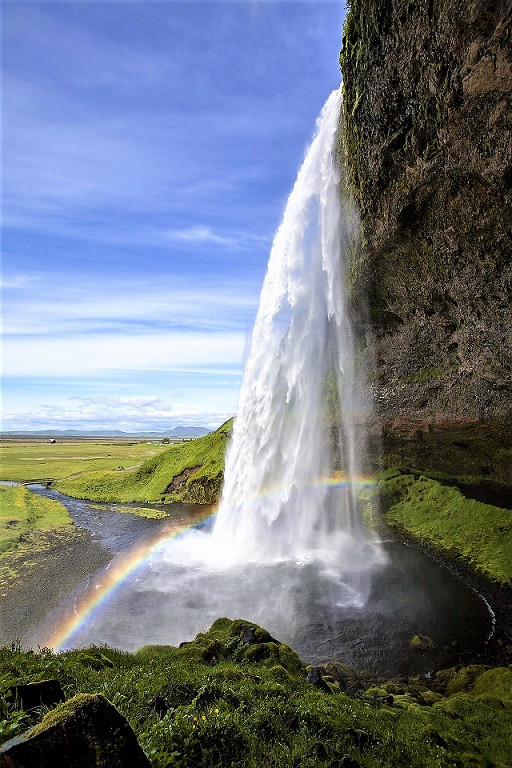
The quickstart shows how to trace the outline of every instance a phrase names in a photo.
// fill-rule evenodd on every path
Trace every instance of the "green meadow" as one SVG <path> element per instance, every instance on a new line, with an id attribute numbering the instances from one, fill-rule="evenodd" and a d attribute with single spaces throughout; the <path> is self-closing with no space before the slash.
<path id="1" fill-rule="evenodd" d="M 386 519 L 389 525 L 438 550 L 461 559 L 476 571 L 494 581 L 512 586 L 512 511 L 467 498 L 455 487 L 443 485 L 427 477 L 416 477 L 410 474 L 391 476 L 379 483 L 379 493 L 388 508 Z"/>
<path id="2" fill-rule="evenodd" d="M 210 504 L 217 501 L 223 481 L 224 458 L 227 442 L 231 433 L 232 420 L 229 420 L 214 432 L 192 441 L 176 444 L 162 451 L 145 461 L 141 466 L 123 470 L 96 471 L 78 476 L 66 478 L 54 483 L 54 487 L 61 492 L 75 497 L 104 502 L 181 502 Z"/>
<path id="3" fill-rule="evenodd" d="M 231 768 L 236 765 L 248 768 L 399 768 L 508 768 L 512 751 L 512 667 L 460 666 L 434 675 L 390 681 L 365 679 L 343 665 L 323 666 L 316 686 L 307 681 L 308 669 L 293 650 L 257 627 L 252 641 L 244 643 L 243 628 L 247 622 L 218 619 L 210 629 L 182 647 L 148 646 L 131 655 L 102 646 L 57 654 L 45 649 L 35 653 L 13 647 L 0 650 L 0 743 L 35 725 L 38 732 L 66 718 L 75 706 L 71 696 L 101 692 L 127 718 L 154 768 Z M 22 712 L 8 694 L 9 685 L 51 678 L 60 680 L 67 702 L 53 709 Z M 168 711 L 157 713 L 150 704 L 157 693 Z"/>
<path id="4" fill-rule="evenodd" d="M 5 552 L 14 549 L 31 534 L 41 531 L 49 531 L 73 524 L 72 520 L 64 506 L 56 501 L 41 497 L 31 492 L 23 486 L 10 487 L 6 486 L 0 486 L 0 555 Z"/>
<path id="5" fill-rule="evenodd" d="M 0 440 L 0 479 L 25 482 L 47 479 L 60 479 L 86 472 L 111 470 L 115 470 L 118 466 L 129 467 L 137 466 L 165 450 L 167 446 L 161 446 L 155 443 L 149 444 L 145 442 L 95 442 L 88 440 L 67 440 L 52 444 L 46 440 Z"/>

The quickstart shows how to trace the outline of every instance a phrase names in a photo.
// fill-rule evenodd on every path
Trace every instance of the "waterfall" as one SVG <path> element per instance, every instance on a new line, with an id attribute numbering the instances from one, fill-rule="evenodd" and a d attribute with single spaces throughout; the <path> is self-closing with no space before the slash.
<path id="1" fill-rule="evenodd" d="M 259 562 L 316 557 L 330 566 L 347 566 L 347 557 L 359 574 L 376 555 L 361 525 L 356 490 L 365 457 L 363 429 L 357 425 L 357 413 L 367 405 L 363 375 L 355 365 L 354 339 L 347 311 L 346 273 L 349 249 L 358 223 L 353 209 L 340 195 L 340 170 L 335 157 L 335 145 L 341 102 L 341 88 L 330 95 L 317 122 L 317 130 L 294 185 L 272 247 L 246 364 L 231 444 L 227 452 L 224 487 L 213 535 L 214 544 L 227 561 Z"/>

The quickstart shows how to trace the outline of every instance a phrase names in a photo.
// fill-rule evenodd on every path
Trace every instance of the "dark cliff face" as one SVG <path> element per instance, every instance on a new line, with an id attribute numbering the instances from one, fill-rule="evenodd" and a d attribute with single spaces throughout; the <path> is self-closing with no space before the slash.
<path id="1" fill-rule="evenodd" d="M 361 247 L 354 261 L 351 278 L 356 319 L 367 327 L 377 362 L 375 393 L 381 422 L 425 424 L 427 432 L 457 423 L 459 427 L 487 423 L 502 449 L 512 409 L 512 0 L 352 0 L 345 29 L 341 62 L 344 87 L 344 107 L 340 151 L 362 217 Z M 358 297 L 365 293 L 370 299 L 369 321 L 358 312 Z"/>

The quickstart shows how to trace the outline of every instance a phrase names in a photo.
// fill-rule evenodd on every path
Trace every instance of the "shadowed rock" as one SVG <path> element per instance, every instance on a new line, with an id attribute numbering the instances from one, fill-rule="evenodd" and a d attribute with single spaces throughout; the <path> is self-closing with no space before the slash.
<path id="1" fill-rule="evenodd" d="M 23 735 L 4 744 L 0 750 L 0 768 L 95 768 L 100 765 L 104 768 L 152 768 L 127 721 L 103 695 L 79 694 L 47 714 L 40 724 Z"/>
<path id="2" fill-rule="evenodd" d="M 64 695 L 59 680 L 45 680 L 36 682 L 11 686 L 8 690 L 10 697 L 16 701 L 20 708 L 26 711 L 41 706 L 52 707 L 60 702 L 64 701 Z"/>

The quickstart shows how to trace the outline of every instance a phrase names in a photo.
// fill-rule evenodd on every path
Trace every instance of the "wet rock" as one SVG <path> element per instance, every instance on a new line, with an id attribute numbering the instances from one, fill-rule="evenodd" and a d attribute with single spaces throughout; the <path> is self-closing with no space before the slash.
<path id="1" fill-rule="evenodd" d="M 331 662 L 333 663 L 328 663 L 322 668 L 325 670 L 325 674 L 331 676 L 338 684 L 341 690 L 353 693 L 362 689 L 368 687 L 368 681 L 364 680 L 353 668 L 339 662 Z"/>
<path id="2" fill-rule="evenodd" d="M 371 736 L 367 733 L 365 731 L 351 728 L 349 728 L 347 732 L 356 746 L 360 749 L 364 749 L 366 747 L 370 744 L 372 740 Z"/>
<path id="3" fill-rule="evenodd" d="M 242 631 L 241 638 L 244 643 L 249 643 L 256 642 L 256 627 L 247 625 L 242 627 Z"/>
<path id="4" fill-rule="evenodd" d="M 325 760 L 327 757 L 327 750 L 325 746 L 322 742 L 315 742 L 308 751 L 308 755 L 321 760 Z"/>
<path id="5" fill-rule="evenodd" d="M 412 650 L 423 651 L 430 651 L 437 650 L 438 646 L 430 637 L 422 635 L 416 635 L 411 638 L 409 645 Z"/>
<path id="6" fill-rule="evenodd" d="M 321 672 L 321 668 L 317 667 L 312 667 L 307 674 L 306 681 L 311 684 L 323 690 L 330 691 L 329 685 L 324 680 Z"/>
<path id="7" fill-rule="evenodd" d="M 356 760 L 352 758 L 348 755 L 344 755 L 337 764 L 336 768 L 350 768 L 360 768 L 360 764 Z"/>
<path id="8" fill-rule="evenodd" d="M 127 721 L 108 700 L 101 695 L 79 694 L 47 714 L 39 725 L 25 734 L 6 743 L 0 749 L 0 768 L 96 768 L 100 765 L 104 768 L 152 768 Z"/>
<path id="9" fill-rule="evenodd" d="M 156 694 L 152 699 L 150 703 L 150 707 L 157 713 L 160 718 L 164 717 L 168 711 L 171 707 L 170 703 L 162 696 L 160 694 Z"/>
<path id="10" fill-rule="evenodd" d="M 8 696 L 16 702 L 21 709 L 28 710 L 41 706 L 51 707 L 65 700 L 64 695 L 59 680 L 45 680 L 21 685 L 13 685 L 8 690 Z"/>

